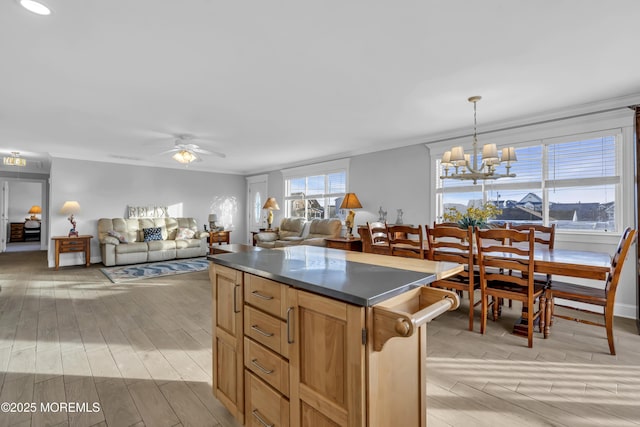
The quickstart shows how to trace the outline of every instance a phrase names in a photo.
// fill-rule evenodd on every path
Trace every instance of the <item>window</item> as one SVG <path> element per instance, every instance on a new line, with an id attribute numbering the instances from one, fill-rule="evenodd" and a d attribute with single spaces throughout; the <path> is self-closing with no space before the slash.
<path id="1" fill-rule="evenodd" d="M 318 218 L 319 219 L 341 217 L 339 206 L 346 192 L 347 182 L 348 161 L 335 161 L 310 166 L 284 170 L 283 172 L 285 187 L 285 217 L 303 217 L 309 220 Z"/>
<path id="2" fill-rule="evenodd" d="M 563 140 L 545 140 L 537 145 L 516 146 L 517 162 L 513 163 L 511 170 L 517 177 L 491 180 L 473 185 L 470 181 L 438 180 L 436 191 L 438 201 L 437 214 L 440 219 L 445 208 L 454 206 L 463 211 L 470 205 L 490 202 L 502 209 L 502 214 L 492 222 L 500 223 L 509 222 L 553 224 L 560 230 L 617 231 L 621 209 L 615 204 L 620 185 L 619 136 L 611 131 Z"/>

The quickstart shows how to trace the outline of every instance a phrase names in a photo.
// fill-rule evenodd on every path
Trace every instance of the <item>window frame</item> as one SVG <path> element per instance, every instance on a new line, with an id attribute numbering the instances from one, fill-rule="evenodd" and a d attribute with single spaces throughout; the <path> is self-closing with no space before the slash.
<path id="1" fill-rule="evenodd" d="M 325 199 L 323 218 L 328 220 L 330 211 L 327 200 L 343 197 L 349 190 L 349 173 L 350 159 L 343 159 L 333 161 L 325 162 L 281 170 L 283 178 L 283 189 L 284 211 L 285 217 L 291 217 L 290 206 L 290 200 L 299 200 L 299 196 L 293 196 L 289 195 L 290 180 L 295 179 L 306 178 L 318 176 L 324 176 L 324 193 L 310 195 L 310 197 Z M 343 171 L 345 175 L 345 193 L 327 193 L 329 174 L 342 173 Z M 339 214 L 340 208 L 336 206 L 335 211 L 337 217 L 343 220 L 343 215 Z M 308 218 L 306 210 L 304 216 Z M 305 211 L 308 205 L 305 202 Z"/>
<path id="2" fill-rule="evenodd" d="M 614 123 L 608 117 L 610 127 L 596 120 L 582 132 L 577 132 L 574 126 L 553 126 L 548 129 L 533 129 L 525 134 L 521 128 L 518 132 L 494 131 L 480 138 L 479 144 L 495 143 L 500 147 L 513 146 L 517 149 L 534 146 L 544 146 L 541 163 L 544 168 L 540 182 L 526 183 L 508 183 L 508 178 L 502 178 L 496 181 L 480 181 L 475 185 L 470 181 L 465 185 L 447 189 L 445 184 L 444 194 L 442 189 L 440 160 L 443 152 L 453 145 L 461 145 L 467 150 L 473 149 L 469 137 L 444 139 L 436 143 L 426 144 L 431 153 L 432 181 L 431 190 L 432 194 L 434 219 L 442 218 L 443 210 L 443 196 L 447 191 L 464 192 L 480 192 L 485 203 L 490 191 L 499 189 L 510 190 L 525 190 L 529 188 L 542 195 L 543 203 L 543 221 L 546 225 L 549 220 L 549 193 L 553 179 L 548 173 L 548 145 L 573 142 L 608 136 L 615 137 L 616 154 L 615 163 L 615 175 L 604 183 L 616 186 L 614 195 L 616 207 L 614 223 L 615 231 L 569 229 L 560 228 L 557 233 L 561 235 L 610 236 L 619 235 L 628 221 L 629 202 L 623 197 L 626 192 L 625 172 L 629 166 L 625 157 L 629 155 L 625 142 L 629 140 L 628 129 L 629 123 L 619 127 L 615 126 L 621 122 L 622 114 L 618 114 Z M 588 187 L 583 180 L 574 179 L 561 182 L 570 186 Z M 588 178 L 592 185 L 602 184 L 601 178 Z M 594 123 L 602 125 L 598 128 L 593 128 Z M 522 142 L 514 143 L 519 136 Z M 566 132 L 570 128 L 575 132 Z M 572 239 L 578 241 L 583 239 Z"/>

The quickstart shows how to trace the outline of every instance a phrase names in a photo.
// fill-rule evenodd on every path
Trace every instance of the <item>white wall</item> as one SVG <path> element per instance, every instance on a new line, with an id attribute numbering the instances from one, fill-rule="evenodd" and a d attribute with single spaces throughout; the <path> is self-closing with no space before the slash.
<path id="1" fill-rule="evenodd" d="M 91 262 L 101 262 L 97 236 L 97 223 L 99 218 L 126 217 L 127 206 L 174 206 L 174 210 L 182 210 L 181 217 L 194 217 L 202 230 L 203 223 L 208 225 L 208 214 L 215 212 L 220 216 L 220 206 L 225 202 L 231 209 L 226 224 L 231 231 L 231 243 L 244 243 L 246 232 L 245 226 L 246 182 L 243 176 L 161 168 L 145 167 L 56 158 L 52 159 L 50 189 L 50 236 L 67 235 L 70 225 L 66 215 L 58 213 L 65 201 L 77 200 L 81 207 L 81 212 L 76 216 L 78 233 L 94 235 L 91 246 Z M 59 265 L 82 264 L 82 254 L 63 254 Z M 54 266 L 54 250 L 49 242 L 49 266 Z"/>
<path id="2" fill-rule="evenodd" d="M 426 196 L 426 189 L 429 184 L 430 164 L 430 158 L 427 148 L 421 144 L 412 146 L 351 157 L 348 192 L 355 192 L 364 207 L 356 211 L 356 225 L 366 225 L 366 221 L 373 221 L 378 219 L 380 205 L 387 213 L 387 223 L 393 223 L 397 220 L 397 209 L 403 209 L 403 220 L 404 224 L 422 225 L 430 216 L 431 202 Z"/>

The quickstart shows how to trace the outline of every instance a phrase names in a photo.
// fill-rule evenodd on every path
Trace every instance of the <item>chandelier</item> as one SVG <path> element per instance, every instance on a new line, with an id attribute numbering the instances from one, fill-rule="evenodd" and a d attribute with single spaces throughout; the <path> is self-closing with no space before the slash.
<path id="1" fill-rule="evenodd" d="M 517 159 L 514 147 L 502 148 L 501 158 L 498 155 L 498 150 L 495 144 L 485 144 L 482 149 L 482 163 L 478 165 L 479 160 L 478 151 L 477 131 L 476 108 L 477 102 L 481 100 L 481 96 L 473 96 L 468 99 L 474 106 L 474 115 L 473 154 L 465 154 L 462 146 L 453 147 L 450 151 L 445 152 L 441 160 L 441 164 L 444 168 L 444 175 L 439 178 L 444 179 L 473 180 L 474 185 L 479 180 L 496 179 L 506 177 L 515 177 L 515 173 L 510 173 L 511 163 L 517 161 Z M 496 167 L 501 163 L 505 163 L 506 173 L 501 174 L 496 171 Z M 454 167 L 456 170 L 449 174 L 449 168 Z"/>
<path id="2" fill-rule="evenodd" d="M 183 149 L 175 153 L 172 157 L 172 158 L 180 163 L 184 164 L 188 164 L 192 162 L 197 160 L 199 158 L 192 151 Z"/>
<path id="3" fill-rule="evenodd" d="M 13 166 L 18 166 L 25 167 L 26 165 L 26 159 L 19 157 L 19 152 L 12 152 L 10 157 L 4 157 L 3 159 L 3 163 L 4 165 Z"/>

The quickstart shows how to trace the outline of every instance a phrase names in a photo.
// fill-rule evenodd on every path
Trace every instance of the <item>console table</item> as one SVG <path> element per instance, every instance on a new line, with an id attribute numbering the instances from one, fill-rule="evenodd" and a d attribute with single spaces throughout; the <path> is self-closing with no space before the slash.
<path id="1" fill-rule="evenodd" d="M 59 259 L 61 253 L 67 253 L 84 252 L 86 267 L 90 267 L 90 241 L 93 236 L 91 235 L 80 235 L 76 237 L 58 236 L 51 237 L 55 244 L 55 270 L 59 270 Z"/>

